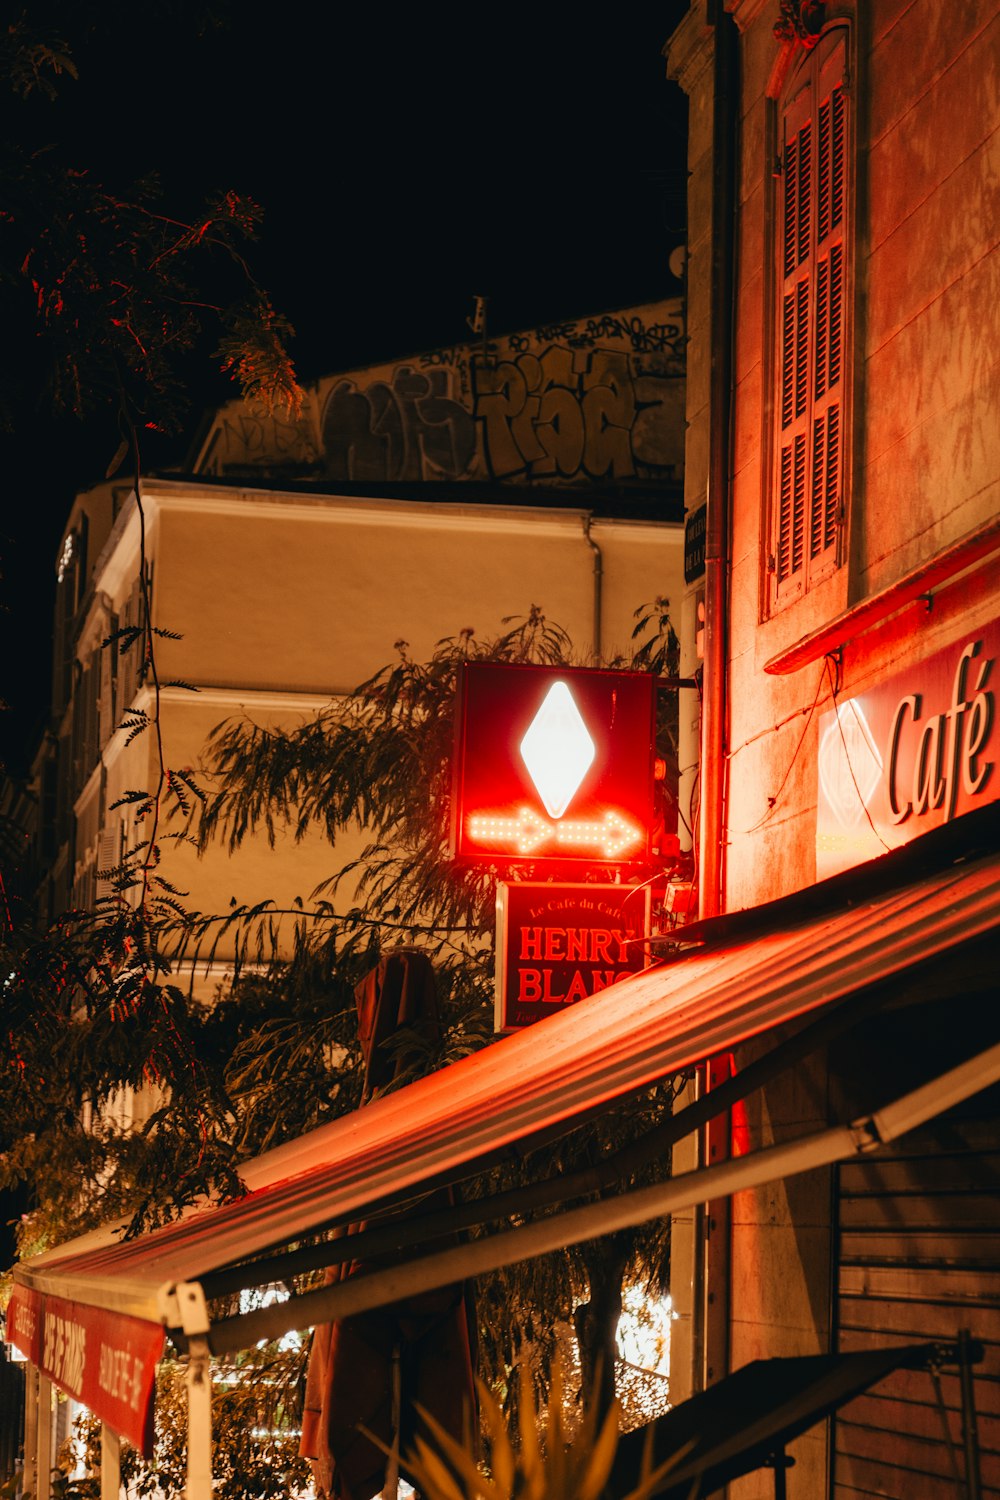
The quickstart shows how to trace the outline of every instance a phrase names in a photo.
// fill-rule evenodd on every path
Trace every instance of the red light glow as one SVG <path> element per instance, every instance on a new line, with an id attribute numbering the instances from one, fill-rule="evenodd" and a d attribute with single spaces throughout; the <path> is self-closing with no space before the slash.
<path id="1" fill-rule="evenodd" d="M 653 765 L 655 734 L 655 684 L 648 674 L 487 662 L 468 662 L 460 673 L 452 797 L 451 849 L 455 858 L 491 860 L 506 857 L 565 869 L 606 864 L 635 867 L 646 863 L 655 819 Z"/>
<path id="2" fill-rule="evenodd" d="M 509 849 L 521 856 L 528 856 L 551 845 L 577 852 L 591 851 L 601 859 L 612 860 L 641 845 L 644 840 L 644 830 L 615 811 L 606 811 L 601 819 L 547 821 L 528 808 L 521 808 L 515 816 L 492 813 L 470 815 L 467 821 L 468 835 L 477 843 L 494 845 Z"/>

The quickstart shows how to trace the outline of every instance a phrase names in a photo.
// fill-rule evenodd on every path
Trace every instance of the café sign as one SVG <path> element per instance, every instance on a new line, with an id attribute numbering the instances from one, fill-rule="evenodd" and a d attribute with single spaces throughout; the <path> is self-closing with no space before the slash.
<path id="1" fill-rule="evenodd" d="M 649 887 L 599 883 L 499 882 L 497 892 L 497 956 L 494 1022 L 498 1031 L 516 1030 L 572 1005 L 646 966 Z"/>
<path id="2" fill-rule="evenodd" d="M 820 719 L 818 742 L 817 874 L 820 879 L 886 852 L 998 796 L 994 663 L 1000 651 L 1000 622 L 995 622 L 851 699 L 844 700 Z"/>

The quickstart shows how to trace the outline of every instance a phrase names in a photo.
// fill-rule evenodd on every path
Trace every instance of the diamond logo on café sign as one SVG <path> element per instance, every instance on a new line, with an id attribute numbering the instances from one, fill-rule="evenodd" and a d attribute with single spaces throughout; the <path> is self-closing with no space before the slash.
<path id="1" fill-rule="evenodd" d="M 850 699 L 846 704 L 838 704 L 832 722 L 821 736 L 818 755 L 819 778 L 827 801 L 839 824 L 847 828 L 861 821 L 881 781 L 883 762 L 860 702 Z"/>
<path id="2" fill-rule="evenodd" d="M 551 687 L 520 745 L 520 753 L 546 809 L 553 819 L 561 818 L 593 762 L 597 751 L 566 682 L 556 681 Z"/>

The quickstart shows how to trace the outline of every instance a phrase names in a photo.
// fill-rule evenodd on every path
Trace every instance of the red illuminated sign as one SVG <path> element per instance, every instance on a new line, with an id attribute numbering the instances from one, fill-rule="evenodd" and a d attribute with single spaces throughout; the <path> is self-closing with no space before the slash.
<path id="1" fill-rule="evenodd" d="M 452 853 L 456 858 L 511 859 L 580 864 L 641 865 L 647 861 L 653 823 L 655 681 L 650 674 L 470 662 L 463 669 L 459 695 L 452 820 Z"/>
<path id="2" fill-rule="evenodd" d="M 497 954 L 495 1025 L 498 1032 L 519 1029 L 591 996 L 646 965 L 649 887 L 610 884 L 530 882 L 497 883 Z"/>
<path id="3" fill-rule="evenodd" d="M 819 720 L 818 748 L 817 875 L 822 878 L 879 855 L 1000 795 L 996 766 L 998 747 L 995 725 L 994 667 L 1000 651 L 1000 624 L 995 622 L 851 699 L 845 699 Z"/>

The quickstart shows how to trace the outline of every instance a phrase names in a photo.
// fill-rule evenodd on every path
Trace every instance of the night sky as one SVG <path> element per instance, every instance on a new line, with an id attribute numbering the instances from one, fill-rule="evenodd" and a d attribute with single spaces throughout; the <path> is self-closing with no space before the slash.
<path id="1" fill-rule="evenodd" d="M 153 9 L 105 0 L 99 31 L 74 44 L 80 80 L 63 84 L 57 104 L 4 105 L 22 138 L 48 143 L 110 187 L 155 169 L 164 183 L 164 205 L 185 217 L 211 189 L 233 187 L 265 207 L 264 233 L 253 255 L 258 277 L 297 330 L 293 350 L 302 380 L 466 338 L 474 294 L 487 294 L 494 333 L 679 293 L 666 261 L 683 236 L 686 108 L 680 89 L 666 80 L 661 48 L 687 6 L 684 0 L 632 3 L 590 13 L 560 0 L 528 6 L 349 7 L 228 6 L 225 25 L 200 32 L 192 20 L 201 7 L 181 0 Z M 56 545 L 75 492 L 102 477 L 119 441 L 114 421 L 51 420 L 27 359 L 24 401 L 15 432 L 0 439 L 5 491 L 0 519 L 3 577 L 0 583 L 0 692 L 11 708 L 0 716 L 0 759 L 20 774 L 44 724 Z M 185 435 L 146 449 L 146 467 L 181 463 L 203 411 L 234 393 L 207 359 L 192 371 L 192 407 Z M 29 11 L 58 18 L 52 2 Z"/>

